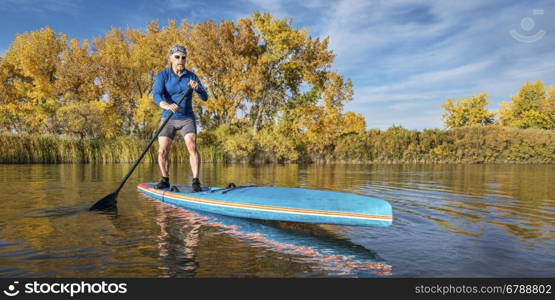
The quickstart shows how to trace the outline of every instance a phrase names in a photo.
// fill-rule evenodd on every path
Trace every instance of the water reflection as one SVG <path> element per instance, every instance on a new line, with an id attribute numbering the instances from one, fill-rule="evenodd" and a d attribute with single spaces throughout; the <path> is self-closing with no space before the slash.
<path id="1" fill-rule="evenodd" d="M 229 217 L 197 211 L 187 210 L 162 203 L 154 204 L 158 211 L 157 222 L 161 228 L 159 238 L 160 256 L 165 263 L 164 276 L 172 277 L 177 276 L 196 276 L 198 270 L 197 253 L 204 250 L 198 249 L 202 233 L 208 231 L 215 235 L 222 235 L 243 241 L 250 248 L 266 251 L 278 252 L 282 259 L 297 261 L 310 266 L 309 272 L 326 276 L 373 277 L 391 276 L 392 267 L 374 252 L 350 241 L 338 238 L 331 233 L 315 225 L 292 223 L 263 221 Z M 212 247 L 222 248 L 218 243 L 218 238 L 213 238 L 210 243 Z M 265 256 L 253 255 L 247 259 L 254 260 L 264 260 Z M 266 277 L 281 277 L 283 274 L 268 272 Z M 234 260 L 238 259 L 229 254 L 220 256 L 226 257 Z M 209 276 L 223 277 L 221 274 L 213 274 Z M 210 259 L 219 260 L 217 256 Z M 221 261 L 223 265 L 229 261 Z"/>

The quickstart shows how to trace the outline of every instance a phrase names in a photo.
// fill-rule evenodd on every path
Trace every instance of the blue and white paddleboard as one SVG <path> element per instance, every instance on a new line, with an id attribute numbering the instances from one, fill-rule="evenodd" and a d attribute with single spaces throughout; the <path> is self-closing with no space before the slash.
<path id="1" fill-rule="evenodd" d="M 287 188 L 263 186 L 245 186 L 225 188 L 204 187 L 202 192 L 192 192 L 190 186 L 174 185 L 178 190 L 155 189 L 156 183 L 140 183 L 137 188 L 146 195 L 167 203 L 186 208 L 229 216 L 267 220 L 358 226 L 377 226 L 384 227 L 392 224 L 392 206 L 386 200 L 356 194 L 299 188 Z"/>

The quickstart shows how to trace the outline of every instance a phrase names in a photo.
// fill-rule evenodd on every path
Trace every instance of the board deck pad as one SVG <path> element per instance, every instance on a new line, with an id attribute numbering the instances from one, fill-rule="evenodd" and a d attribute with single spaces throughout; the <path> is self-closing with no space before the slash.
<path id="1" fill-rule="evenodd" d="M 236 217 L 283 221 L 329 224 L 356 226 L 378 226 L 383 227 L 391 225 L 393 219 L 391 205 L 385 200 L 358 194 L 310 189 L 263 186 L 241 186 L 234 188 L 203 187 L 203 192 L 192 192 L 191 186 L 179 185 L 173 185 L 166 189 L 155 189 L 156 183 L 140 183 L 137 188 L 146 195 L 166 203 L 186 208 Z M 178 188 L 180 192 L 170 191 L 173 186 Z"/>
<path id="2" fill-rule="evenodd" d="M 162 190 L 171 192 L 171 188 L 174 187 L 178 188 L 179 192 L 182 193 L 193 193 L 193 191 L 192 186 L 180 185 L 171 184 L 170 188 L 160 189 Z M 202 191 L 205 192 L 210 191 L 210 188 L 208 187 L 202 187 Z"/>

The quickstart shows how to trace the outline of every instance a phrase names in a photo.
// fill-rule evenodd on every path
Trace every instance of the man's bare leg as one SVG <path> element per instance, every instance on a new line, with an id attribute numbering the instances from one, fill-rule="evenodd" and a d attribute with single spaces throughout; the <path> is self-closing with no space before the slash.
<path id="1" fill-rule="evenodd" d="M 173 140 L 171 138 L 164 136 L 160 136 L 158 139 L 159 143 L 158 158 L 158 162 L 160 169 L 162 177 L 162 181 L 167 181 L 169 187 L 169 153 L 171 146 Z"/>
<path id="2" fill-rule="evenodd" d="M 198 152 L 197 144 L 196 139 L 197 135 L 193 133 L 189 133 L 185 135 L 185 142 L 189 153 L 190 163 L 192 173 L 193 177 L 193 188 L 195 188 L 195 181 L 198 182 L 198 188 L 200 188 L 199 174 L 200 170 L 200 156 Z"/>

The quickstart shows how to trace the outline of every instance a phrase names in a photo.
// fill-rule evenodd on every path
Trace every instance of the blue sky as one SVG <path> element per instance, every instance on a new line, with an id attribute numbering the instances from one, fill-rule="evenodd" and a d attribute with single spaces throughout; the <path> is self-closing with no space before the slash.
<path id="1" fill-rule="evenodd" d="M 354 100 L 346 105 L 344 109 L 364 114 L 368 128 L 386 129 L 394 124 L 410 129 L 443 128 L 441 104 L 448 98 L 468 97 L 480 92 L 487 92 L 492 103 L 488 108 L 493 111 L 498 111 L 500 101 L 509 101 L 524 82 L 542 80 L 548 87 L 555 83 L 555 1 L 466 0 L 406 1 L 339 0 L 335 1 L 313 0 L 296 1 L 290 0 L 190 1 L 186 0 L 132 1 L 30 0 L 1 0 L 0 5 L 0 55 L 4 54 L 16 34 L 36 30 L 49 24 L 55 31 L 68 34 L 69 38 L 88 39 L 104 34 L 113 26 L 123 28 L 144 28 L 149 21 L 156 19 L 164 26 L 168 19 L 184 19 L 193 24 L 209 19 L 216 21 L 223 19 L 232 20 L 248 16 L 255 10 L 267 11 L 280 18 L 291 18 L 295 27 L 306 28 L 313 37 L 330 37 L 330 47 L 337 56 L 332 69 L 354 81 Z"/>

